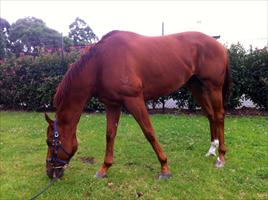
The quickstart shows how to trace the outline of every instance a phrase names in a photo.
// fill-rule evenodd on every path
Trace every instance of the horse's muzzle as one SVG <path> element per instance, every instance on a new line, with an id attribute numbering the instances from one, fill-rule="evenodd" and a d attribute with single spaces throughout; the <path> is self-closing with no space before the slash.
<path id="1" fill-rule="evenodd" d="M 51 168 L 47 169 L 47 175 L 50 179 L 57 178 L 61 178 L 64 174 L 64 168 Z"/>

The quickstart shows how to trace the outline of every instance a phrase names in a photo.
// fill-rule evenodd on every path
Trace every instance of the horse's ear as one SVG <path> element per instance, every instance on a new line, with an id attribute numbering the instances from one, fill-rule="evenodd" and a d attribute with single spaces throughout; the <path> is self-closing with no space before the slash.
<path id="1" fill-rule="evenodd" d="M 50 119 L 47 113 L 43 113 L 45 114 L 45 120 L 49 123 L 47 124 L 52 125 L 53 124 L 53 120 Z"/>

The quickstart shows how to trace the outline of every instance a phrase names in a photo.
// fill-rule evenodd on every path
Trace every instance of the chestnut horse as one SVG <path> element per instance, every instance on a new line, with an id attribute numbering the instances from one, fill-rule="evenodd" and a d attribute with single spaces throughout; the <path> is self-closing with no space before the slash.
<path id="1" fill-rule="evenodd" d="M 167 178 L 171 176 L 167 161 L 167 157 L 157 141 L 145 104 L 145 100 L 154 99 L 178 90 L 181 86 L 186 85 L 202 108 L 210 123 L 211 145 L 207 155 L 215 155 L 215 151 L 219 146 L 219 155 L 216 161 L 216 167 L 223 167 L 226 149 L 224 143 L 224 106 L 223 102 L 228 90 L 230 77 L 228 63 L 228 55 L 226 49 L 218 42 L 214 38 L 198 32 L 188 32 L 156 37 L 148 37 L 125 31 L 112 31 L 106 35 L 85 54 L 81 56 L 79 60 L 70 67 L 57 89 L 54 99 L 54 105 L 56 109 L 56 117 L 55 122 L 45 115 L 49 125 L 47 131 L 48 152 L 47 157 L 47 174 L 50 178 L 63 176 L 63 172 L 69 161 L 76 151 L 78 146 L 76 135 L 77 126 L 85 104 L 92 97 L 96 97 L 105 104 L 107 122 L 106 143 L 106 150 L 104 162 L 96 174 L 98 178 L 106 176 L 107 171 L 113 162 L 114 142 L 122 105 L 130 112 L 140 126 L 146 138 L 152 146 L 161 165 L 161 170 L 159 178 Z"/>

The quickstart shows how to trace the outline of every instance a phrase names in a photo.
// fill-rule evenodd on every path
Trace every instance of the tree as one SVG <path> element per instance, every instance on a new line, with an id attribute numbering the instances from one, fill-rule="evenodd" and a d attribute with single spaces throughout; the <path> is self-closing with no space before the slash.
<path id="1" fill-rule="evenodd" d="M 8 41 L 9 31 L 10 25 L 8 21 L 2 18 L 0 18 L 0 60 L 2 60 L 7 57 L 9 45 L 9 39 Z"/>
<path id="2" fill-rule="evenodd" d="M 73 42 L 73 40 L 67 36 L 64 36 L 63 39 L 64 47 L 64 51 L 69 52 L 70 52 L 70 47 L 74 45 Z"/>
<path id="3" fill-rule="evenodd" d="M 93 31 L 86 22 L 78 17 L 77 17 L 73 23 L 69 25 L 70 32 L 69 33 L 69 37 L 73 40 L 74 44 L 75 45 L 79 45 L 83 46 L 87 44 L 91 44 L 97 42 L 98 40 L 98 38 Z"/>
<path id="4" fill-rule="evenodd" d="M 45 48 L 60 48 L 61 46 L 61 34 L 58 32 L 52 29 L 47 27 L 45 23 L 40 19 L 38 19 L 34 17 L 27 17 L 18 20 L 13 24 L 11 25 L 10 30 L 10 34 L 9 36 L 11 44 L 11 48 L 12 52 L 19 56 L 19 54 L 23 52 L 24 53 L 28 55 L 32 55 L 36 56 L 39 55 L 40 49 Z"/>

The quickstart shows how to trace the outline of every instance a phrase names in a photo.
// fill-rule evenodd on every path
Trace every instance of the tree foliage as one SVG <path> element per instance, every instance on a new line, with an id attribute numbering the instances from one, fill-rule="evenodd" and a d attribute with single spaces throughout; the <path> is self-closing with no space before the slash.
<path id="1" fill-rule="evenodd" d="M 42 48 L 57 48 L 61 47 L 61 34 L 55 30 L 48 27 L 46 25 L 42 20 L 34 17 L 27 17 L 18 20 L 11 25 L 9 38 L 11 47 L 11 51 L 18 56 L 22 52 L 27 55 L 31 55 L 38 56 Z"/>
<path id="2" fill-rule="evenodd" d="M 9 45 L 9 42 L 8 37 L 9 33 L 10 25 L 8 21 L 2 18 L 0 18 L 0 60 L 2 60 L 7 57 Z"/>
<path id="3" fill-rule="evenodd" d="M 70 32 L 68 36 L 62 36 L 59 32 L 48 27 L 46 25 L 42 20 L 34 17 L 27 17 L 16 20 L 16 22 L 10 25 L 6 19 L 0 18 L 0 37 L 0 60 L 4 60 L 6 58 L 10 58 L 14 54 L 17 58 L 21 55 L 29 55 L 38 56 L 45 52 L 53 52 L 61 50 L 63 45 L 64 51 L 70 52 L 72 46 L 84 46 L 98 41 L 98 38 L 93 31 L 85 21 L 79 18 L 78 18 L 69 26 Z"/>
<path id="4" fill-rule="evenodd" d="M 78 17 L 77 17 L 74 22 L 69 25 L 70 32 L 69 33 L 69 39 L 70 37 L 73 41 L 74 45 L 76 45 L 83 46 L 87 44 L 91 44 L 98 41 L 98 38 L 93 31 L 86 22 Z"/>

